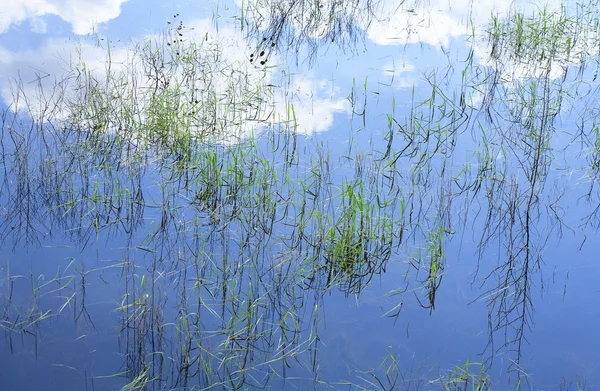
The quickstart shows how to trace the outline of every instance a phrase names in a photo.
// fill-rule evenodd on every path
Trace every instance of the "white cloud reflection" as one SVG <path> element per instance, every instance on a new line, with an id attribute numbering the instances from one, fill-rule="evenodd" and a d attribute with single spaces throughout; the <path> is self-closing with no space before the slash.
<path id="1" fill-rule="evenodd" d="M 3 77 L 0 81 L 0 98 L 15 111 L 25 111 L 37 117 L 44 113 L 52 112 L 52 118 L 63 119 L 67 114 L 64 107 L 65 103 L 76 98 L 74 89 L 75 83 L 74 76 L 75 68 L 82 59 L 92 74 L 100 79 L 106 68 L 106 53 L 105 49 L 90 42 L 78 42 L 70 40 L 52 38 L 45 41 L 44 45 L 35 50 L 27 50 L 12 52 L 0 47 L 0 70 Z M 125 48 L 115 48 L 111 54 L 114 72 L 125 65 L 129 54 Z"/>
<path id="2" fill-rule="evenodd" d="M 408 0 L 404 1 L 392 0 L 371 1 L 367 0 L 342 2 L 331 0 L 295 0 L 293 8 L 284 0 L 236 0 L 237 6 L 244 6 L 249 16 L 254 18 L 260 29 L 267 29 L 270 21 L 279 19 L 277 13 L 285 12 L 285 19 L 296 28 L 296 36 L 298 40 L 307 35 L 316 38 L 320 38 L 332 32 L 334 28 L 345 32 L 336 23 L 360 27 L 372 42 L 382 46 L 417 44 L 426 44 L 436 48 L 447 48 L 453 39 L 463 40 L 465 49 L 472 45 L 478 62 L 483 66 L 497 67 L 502 64 L 502 69 L 498 69 L 510 79 L 522 79 L 546 75 L 547 64 L 537 69 L 530 64 L 511 63 L 508 59 L 502 58 L 503 64 L 491 58 L 492 50 L 488 33 L 493 16 L 500 25 L 515 12 L 522 13 L 525 17 L 543 12 L 560 12 L 562 5 L 561 0 L 515 0 L 509 1 L 487 0 Z M 418 81 L 406 72 L 398 77 L 394 84 L 398 88 L 412 87 Z M 552 79 L 561 76 L 564 62 L 558 59 L 551 66 L 552 70 L 549 75 Z M 331 12 L 345 17 L 330 19 Z M 297 27 L 303 23 L 309 26 Z M 363 10 L 356 9 L 362 6 Z"/>
<path id="3" fill-rule="evenodd" d="M 333 124 L 334 116 L 339 113 L 350 113 L 350 102 L 345 98 L 340 97 L 340 92 L 331 81 L 317 79 L 312 75 L 295 78 L 291 83 L 290 87 L 280 90 L 279 98 L 274 103 L 274 123 L 281 122 L 295 127 L 298 133 L 307 135 L 328 130 Z"/>
<path id="4" fill-rule="evenodd" d="M 128 0 L 2 0 L 0 4 L 0 34 L 5 32 L 13 25 L 17 25 L 25 21 L 32 20 L 31 27 L 33 32 L 45 31 L 42 24 L 39 22 L 39 18 L 48 15 L 55 15 L 72 25 L 73 33 L 80 35 L 89 34 L 96 25 L 117 18 L 121 12 L 121 5 Z"/>
<path id="5" fill-rule="evenodd" d="M 418 76 L 414 74 L 416 67 L 412 64 L 405 62 L 400 63 L 389 63 L 383 66 L 383 72 L 384 76 L 390 80 L 394 87 L 399 89 L 410 88 L 416 87 L 419 83 Z"/>
<path id="6" fill-rule="evenodd" d="M 267 66 L 255 66 L 249 60 L 255 49 L 249 45 L 243 34 L 232 28 L 220 26 L 217 31 L 210 19 L 199 19 L 187 23 L 186 40 L 194 42 L 203 50 L 211 51 L 218 47 L 218 64 L 214 64 L 209 82 L 206 86 L 222 99 L 217 115 L 224 118 L 242 134 L 249 134 L 257 127 L 284 123 L 296 125 L 298 133 L 309 134 L 330 129 L 335 115 L 350 112 L 349 103 L 332 84 L 312 74 L 307 76 L 274 75 L 273 71 L 280 60 L 275 54 L 269 56 Z M 88 40 L 80 41 L 48 39 L 36 50 L 9 51 L 0 47 L 0 95 L 5 102 L 12 102 L 14 110 L 26 109 L 37 115 L 48 107 L 58 107 L 53 117 L 60 118 L 66 115 L 60 108 L 65 101 L 77 99 L 74 89 L 74 66 L 83 62 L 98 80 L 105 79 L 108 71 L 106 49 Z M 394 0 L 387 0 L 376 9 L 377 17 L 365 28 L 369 38 L 382 45 L 400 45 L 423 42 L 436 46 L 445 46 L 453 37 L 469 35 L 471 26 L 479 26 L 477 32 L 482 35 L 473 39 L 475 55 L 479 64 L 488 67 L 498 66 L 491 58 L 491 49 L 483 27 L 489 21 L 490 15 L 507 15 L 511 9 L 511 3 L 486 0 L 475 2 L 468 0 L 419 2 L 411 8 L 406 1 L 400 8 Z M 46 28 L 40 15 L 52 13 L 73 21 L 81 17 L 81 24 L 73 24 L 74 31 L 87 32 L 92 16 L 97 22 L 118 16 L 122 0 L 103 0 L 90 7 L 91 1 L 66 1 L 33 0 L 12 2 L 1 6 L 4 12 L 0 13 L 0 29 L 15 21 L 29 19 L 30 25 L 40 32 Z M 417 84 L 422 75 L 408 62 L 395 62 L 382 67 L 386 77 L 393 75 L 395 88 L 409 88 Z M 227 103 L 249 91 L 258 91 L 258 95 L 270 98 L 263 108 L 237 115 L 228 111 Z M 128 67 L 139 67 L 132 45 L 121 44 L 111 49 L 111 72 L 125 72 Z M 503 59 L 502 72 L 515 79 L 537 76 L 538 70 Z M 143 70 L 133 70 L 131 74 L 138 88 L 146 88 L 148 82 L 141 77 Z M 563 63 L 552 67 L 551 77 L 559 77 Z M 157 34 L 139 38 L 140 42 L 158 39 Z M 521 2 L 520 9 L 538 9 L 529 3 Z M 183 74 L 173 74 L 175 83 L 183 79 Z M 232 85 L 232 74 L 238 75 L 237 84 Z M 228 72 L 217 72 L 219 67 Z M 237 87 L 245 90 L 236 92 Z"/>
<path id="7" fill-rule="evenodd" d="M 239 31 L 221 26 L 217 30 L 210 20 L 202 19 L 186 23 L 185 38 L 189 44 L 195 44 L 202 61 L 208 68 L 198 71 L 197 90 L 205 92 L 209 90 L 218 100 L 215 115 L 222 122 L 225 132 L 241 137 L 251 134 L 262 126 L 272 126 L 283 123 L 292 125 L 294 116 L 297 133 L 310 134 L 328 129 L 332 126 L 334 114 L 349 110 L 347 100 L 336 95 L 337 91 L 327 82 L 320 81 L 313 77 L 284 77 L 288 82 L 275 81 L 272 71 L 275 67 L 253 65 L 249 60 L 253 51 Z M 34 50 L 11 51 L 0 48 L 0 97 L 15 110 L 22 110 L 36 117 L 44 114 L 58 120 L 68 118 L 68 103 L 82 99 L 77 90 L 77 78 L 83 66 L 102 86 L 108 75 L 125 75 L 145 99 L 140 99 L 139 105 L 148 105 L 150 81 L 140 63 L 139 50 L 143 44 L 137 45 L 119 43 L 110 49 L 110 63 L 107 57 L 106 41 L 47 39 L 42 46 Z M 183 80 L 189 76 L 180 71 L 169 75 L 172 85 L 184 85 Z M 163 41 L 161 35 L 149 35 L 134 41 L 142 43 Z M 259 105 L 247 101 L 248 92 L 267 98 Z M 269 64 L 277 64 L 278 58 L 273 54 L 269 59 Z M 283 85 L 278 88 L 272 88 L 276 84 Z"/>

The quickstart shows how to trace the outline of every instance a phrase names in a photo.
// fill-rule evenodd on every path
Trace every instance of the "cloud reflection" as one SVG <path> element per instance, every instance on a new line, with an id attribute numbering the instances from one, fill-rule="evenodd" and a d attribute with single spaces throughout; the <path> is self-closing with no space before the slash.
<path id="1" fill-rule="evenodd" d="M 90 33 L 96 25 L 117 18 L 121 12 L 121 5 L 128 0 L 13 0 L 4 0 L 0 6 L 0 34 L 6 32 L 11 26 L 16 25 L 29 20 L 31 24 L 31 28 L 33 32 L 45 32 L 44 23 L 40 21 L 40 17 L 47 15 L 55 15 L 72 25 L 73 32 L 78 35 L 82 35 Z"/>
<path id="2" fill-rule="evenodd" d="M 215 111 L 200 110 L 195 116 L 200 127 L 209 122 L 208 116 L 216 117 L 222 131 L 240 138 L 250 134 L 262 126 L 294 125 L 298 133 L 309 134 L 330 129 L 335 113 L 348 112 L 347 100 L 336 95 L 337 91 L 330 85 L 313 77 L 281 78 L 288 81 L 274 81 L 272 64 L 277 64 L 279 60 L 275 54 L 269 55 L 267 66 L 249 62 L 255 50 L 236 29 L 220 26 L 217 31 L 210 19 L 199 19 L 187 23 L 184 35 L 186 47 L 193 48 L 187 53 L 194 53 L 195 58 L 188 63 L 182 60 L 181 66 L 164 74 L 170 86 L 177 86 L 177 99 L 188 108 L 190 99 L 199 101 L 198 106 L 203 106 L 203 99 L 215 100 Z M 144 47 L 158 49 L 170 64 L 177 55 L 174 43 L 165 45 L 165 35 L 155 34 L 136 39 L 134 44 L 110 43 L 110 61 L 108 56 L 107 41 L 88 38 L 80 40 L 47 39 L 42 46 L 34 50 L 10 51 L 0 47 L 0 70 L 4 77 L 0 82 L 0 97 L 15 111 L 21 110 L 37 118 L 43 117 L 61 121 L 69 118 L 74 103 L 80 107 L 85 106 L 90 93 L 81 84 L 82 80 L 91 81 L 113 105 L 135 105 L 141 121 L 152 103 L 152 82 L 148 74 L 148 64 L 144 62 Z M 136 91 L 128 93 L 118 90 L 124 86 L 135 86 Z M 136 96 L 136 101 L 125 101 L 125 96 Z M 190 74 L 196 74 L 197 81 L 189 82 Z M 110 98 L 110 94 L 118 94 L 115 99 Z"/>
<path id="3" fill-rule="evenodd" d="M 529 1 L 465 0 L 444 1 L 440 0 L 420 1 L 404 1 L 400 6 L 396 0 L 383 0 L 375 10 L 375 17 L 367 24 L 362 25 L 371 40 L 381 45 L 402 45 L 414 43 L 423 43 L 435 46 L 447 46 L 453 37 L 474 35 L 479 36 L 486 35 L 486 27 L 491 21 L 491 15 L 502 19 L 517 9 L 523 12 L 532 12 L 540 9 L 540 4 Z M 561 4 L 556 0 L 549 0 L 545 2 L 549 8 L 556 7 Z"/>

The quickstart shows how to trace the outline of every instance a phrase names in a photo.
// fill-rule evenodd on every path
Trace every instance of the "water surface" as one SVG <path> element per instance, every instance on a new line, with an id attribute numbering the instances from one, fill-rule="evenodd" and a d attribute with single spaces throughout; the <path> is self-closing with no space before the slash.
<path id="1" fill-rule="evenodd" d="M 2 130 L 0 235 L 3 250 L 0 259 L 0 375 L 4 389 L 110 390 L 291 389 L 595 389 L 599 381 L 597 288 L 598 166 L 598 8 L 596 2 L 509 3 L 357 1 L 352 2 L 255 0 L 240 2 L 170 3 L 107 0 L 66 5 L 20 1 L 0 6 L 0 86 Z"/>

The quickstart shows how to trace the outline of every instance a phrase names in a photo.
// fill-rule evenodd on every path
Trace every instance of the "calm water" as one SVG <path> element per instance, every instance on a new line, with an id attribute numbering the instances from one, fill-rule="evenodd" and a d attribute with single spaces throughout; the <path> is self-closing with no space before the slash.
<path id="1" fill-rule="evenodd" d="M 599 167 L 599 8 L 595 2 L 413 2 L 356 0 L 352 2 L 251 0 L 230 2 L 174 3 L 108 0 L 61 4 L 18 1 L 0 5 L 0 88 L 2 132 L 0 207 L 0 389 L 8 390 L 395 389 L 597 389 L 600 380 L 598 287 Z"/>

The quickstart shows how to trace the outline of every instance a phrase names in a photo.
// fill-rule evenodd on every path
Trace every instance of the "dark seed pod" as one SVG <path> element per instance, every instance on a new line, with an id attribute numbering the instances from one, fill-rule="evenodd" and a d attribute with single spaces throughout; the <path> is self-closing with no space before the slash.
<path id="1" fill-rule="evenodd" d="M 250 54 L 250 57 L 253 58 L 254 54 L 252 54 L 254 53 Z"/>
<path id="2" fill-rule="evenodd" d="M 261 51 L 260 56 L 264 56 L 265 52 L 263 51 Z"/>
<path id="3" fill-rule="evenodd" d="M 262 65 L 263 65 L 267 62 L 264 60 L 259 63 Z"/>

